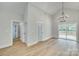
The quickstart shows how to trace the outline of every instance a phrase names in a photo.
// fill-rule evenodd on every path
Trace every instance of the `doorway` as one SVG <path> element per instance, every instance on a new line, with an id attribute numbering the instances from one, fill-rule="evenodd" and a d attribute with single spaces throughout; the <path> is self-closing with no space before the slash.
<path id="1" fill-rule="evenodd" d="M 40 42 L 43 38 L 43 24 L 39 23 L 38 23 L 37 27 L 38 31 L 38 39 Z"/>
<path id="2" fill-rule="evenodd" d="M 77 24 L 75 23 L 63 23 L 59 24 L 58 28 L 59 26 L 59 38 L 62 39 L 70 40 L 75 41 L 77 40 L 76 35 L 77 28 Z"/>
<path id="3" fill-rule="evenodd" d="M 19 40 L 23 42 L 24 42 L 24 26 L 23 22 L 16 20 L 14 21 L 12 21 L 11 24 L 11 38 L 14 45 L 14 42 Z"/>
<path id="4" fill-rule="evenodd" d="M 17 41 L 15 40 L 20 39 L 20 26 L 19 22 L 13 22 L 13 41 Z"/>

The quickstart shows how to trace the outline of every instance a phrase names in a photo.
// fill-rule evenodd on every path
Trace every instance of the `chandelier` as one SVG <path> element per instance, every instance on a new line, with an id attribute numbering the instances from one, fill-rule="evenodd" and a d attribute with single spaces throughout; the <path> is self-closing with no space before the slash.
<path id="1" fill-rule="evenodd" d="M 66 18 L 69 18 L 69 16 L 65 14 L 64 9 L 64 2 L 62 2 L 62 9 L 61 16 L 60 16 L 57 18 L 61 21 L 59 22 L 66 22 Z"/>

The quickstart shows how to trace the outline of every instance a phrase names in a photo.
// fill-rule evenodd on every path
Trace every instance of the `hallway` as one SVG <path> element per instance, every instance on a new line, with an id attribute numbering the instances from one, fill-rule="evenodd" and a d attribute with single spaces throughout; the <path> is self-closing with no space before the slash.
<path id="1" fill-rule="evenodd" d="M 13 46 L 6 48 L 0 49 L 0 55 L 9 56 L 75 56 L 79 55 L 79 46 L 78 48 L 79 44 L 79 43 L 75 42 L 76 41 L 71 41 L 60 39 L 49 39 L 49 40 L 42 42 L 40 42 L 32 46 L 29 47 L 25 46 L 27 45 L 19 41 L 16 41 Z"/>

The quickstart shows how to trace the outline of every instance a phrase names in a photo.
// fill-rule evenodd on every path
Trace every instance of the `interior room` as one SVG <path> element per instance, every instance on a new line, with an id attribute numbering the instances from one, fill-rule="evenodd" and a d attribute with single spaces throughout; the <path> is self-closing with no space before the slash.
<path id="1" fill-rule="evenodd" d="M 0 56 L 79 56 L 79 2 L 0 2 L 0 33 Z"/>

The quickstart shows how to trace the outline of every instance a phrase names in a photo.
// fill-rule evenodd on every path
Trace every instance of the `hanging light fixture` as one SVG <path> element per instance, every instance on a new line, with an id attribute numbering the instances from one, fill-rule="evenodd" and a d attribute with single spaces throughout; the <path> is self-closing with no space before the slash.
<path id="1" fill-rule="evenodd" d="M 66 20 L 64 20 L 70 16 L 66 15 L 65 16 L 64 7 L 64 2 L 62 2 L 62 12 L 60 17 L 57 18 L 61 21 L 59 22 L 66 22 Z"/>

